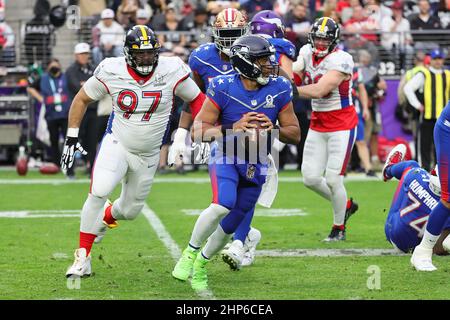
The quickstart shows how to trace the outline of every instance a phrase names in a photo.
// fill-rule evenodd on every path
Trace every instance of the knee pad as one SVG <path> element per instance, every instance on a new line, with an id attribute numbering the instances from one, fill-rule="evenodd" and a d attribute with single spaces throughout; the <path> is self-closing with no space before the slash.
<path id="1" fill-rule="evenodd" d="M 334 190 L 339 187 L 343 186 L 343 176 L 333 172 L 327 172 L 325 179 L 327 184 L 330 189 L 330 190 Z"/>
<path id="2" fill-rule="evenodd" d="M 304 175 L 303 178 L 304 185 L 309 188 L 311 188 L 315 186 L 320 185 L 323 178 L 324 177 L 318 176 L 312 176 Z"/>
<path id="3" fill-rule="evenodd" d="M 233 209 L 229 214 L 224 217 L 220 223 L 220 225 L 225 233 L 227 234 L 231 234 L 235 232 L 243 220 L 245 216 L 245 212 L 241 210 L 237 209 Z"/>
<path id="4" fill-rule="evenodd" d="M 134 220 L 140 212 L 141 212 L 144 205 L 144 201 L 139 201 L 135 200 L 129 205 L 123 205 L 121 202 L 117 203 L 117 206 L 114 206 L 113 209 L 114 216 L 121 217 L 126 220 Z"/>
<path id="5" fill-rule="evenodd" d="M 211 203 L 209 207 L 201 214 L 203 215 L 207 215 L 212 221 L 216 221 L 216 223 L 217 223 L 231 211 L 227 208 L 221 205 L 213 203 Z"/>

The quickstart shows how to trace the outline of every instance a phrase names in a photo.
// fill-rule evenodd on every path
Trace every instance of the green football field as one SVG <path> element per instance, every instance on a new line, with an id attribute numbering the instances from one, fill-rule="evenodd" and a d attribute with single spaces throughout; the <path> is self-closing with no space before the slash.
<path id="1" fill-rule="evenodd" d="M 73 261 L 73 251 L 78 246 L 79 213 L 89 189 L 89 183 L 81 174 L 76 181 L 66 180 L 62 175 L 46 176 L 30 171 L 26 177 L 18 177 L 14 171 L 0 171 L 0 299 L 202 299 L 185 283 L 172 279 L 171 272 L 177 257 L 187 244 L 198 213 L 211 202 L 211 190 L 206 172 L 191 173 L 183 176 L 172 174 L 157 176 L 143 213 L 135 221 L 121 221 L 119 228 L 108 231 L 102 243 L 93 246 L 92 263 L 94 275 L 78 283 L 65 278 L 66 269 Z M 329 234 L 332 222 L 331 205 L 303 186 L 298 172 L 281 172 L 278 195 L 272 209 L 258 208 L 252 225 L 263 232 L 254 266 L 234 272 L 217 257 L 208 266 L 211 299 L 227 299 L 450 299 L 450 262 L 448 257 L 434 257 L 438 271 L 431 273 L 418 273 L 409 266 L 409 255 L 395 255 L 384 235 L 384 223 L 396 184 L 350 176 L 346 181 L 347 193 L 359 203 L 360 209 L 349 221 L 346 242 L 326 244 L 320 241 Z M 116 200 L 120 191 L 119 187 L 110 198 Z"/>

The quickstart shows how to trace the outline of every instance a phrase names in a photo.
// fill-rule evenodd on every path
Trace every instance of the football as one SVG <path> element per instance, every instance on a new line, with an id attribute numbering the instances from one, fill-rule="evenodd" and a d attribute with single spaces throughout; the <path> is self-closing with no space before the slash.
<path id="1" fill-rule="evenodd" d="M 28 161 L 26 157 L 19 157 L 16 162 L 16 169 L 17 173 L 21 176 L 25 176 L 27 174 L 28 168 Z"/>
<path id="2" fill-rule="evenodd" d="M 59 172 L 60 170 L 58 166 L 56 164 L 52 163 L 43 163 L 39 170 L 41 174 L 55 174 Z"/>

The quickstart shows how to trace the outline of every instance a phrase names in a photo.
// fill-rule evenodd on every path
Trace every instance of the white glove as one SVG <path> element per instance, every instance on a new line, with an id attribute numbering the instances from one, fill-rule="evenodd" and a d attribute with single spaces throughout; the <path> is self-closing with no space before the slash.
<path id="1" fill-rule="evenodd" d="M 168 156 L 168 164 L 169 166 L 173 166 L 177 160 L 178 159 L 182 160 L 182 159 L 187 147 L 186 142 L 186 138 L 189 132 L 189 131 L 183 128 L 178 128 L 174 136 L 174 141 L 172 145 L 170 146 Z"/>
<path id="2" fill-rule="evenodd" d="M 198 143 L 194 142 L 192 144 L 192 149 L 196 158 L 194 158 L 195 164 L 204 164 L 208 162 L 210 153 L 210 144 L 205 142 Z"/>
<path id="3" fill-rule="evenodd" d="M 305 67 L 305 63 L 304 59 L 302 55 L 300 55 L 296 58 L 298 59 L 293 63 L 292 68 L 293 72 L 299 74 L 304 71 Z"/>

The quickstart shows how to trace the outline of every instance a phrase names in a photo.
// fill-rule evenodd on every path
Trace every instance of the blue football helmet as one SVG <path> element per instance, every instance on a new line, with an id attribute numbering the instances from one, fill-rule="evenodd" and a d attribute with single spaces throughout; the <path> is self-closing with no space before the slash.
<path id="1" fill-rule="evenodd" d="M 277 77 L 279 73 L 279 65 L 277 62 L 275 55 L 275 47 L 267 41 L 264 37 L 256 35 L 245 35 L 234 42 L 231 48 L 230 60 L 233 67 L 238 73 L 246 78 L 254 80 L 261 85 L 266 85 L 269 81 L 271 77 Z"/>

